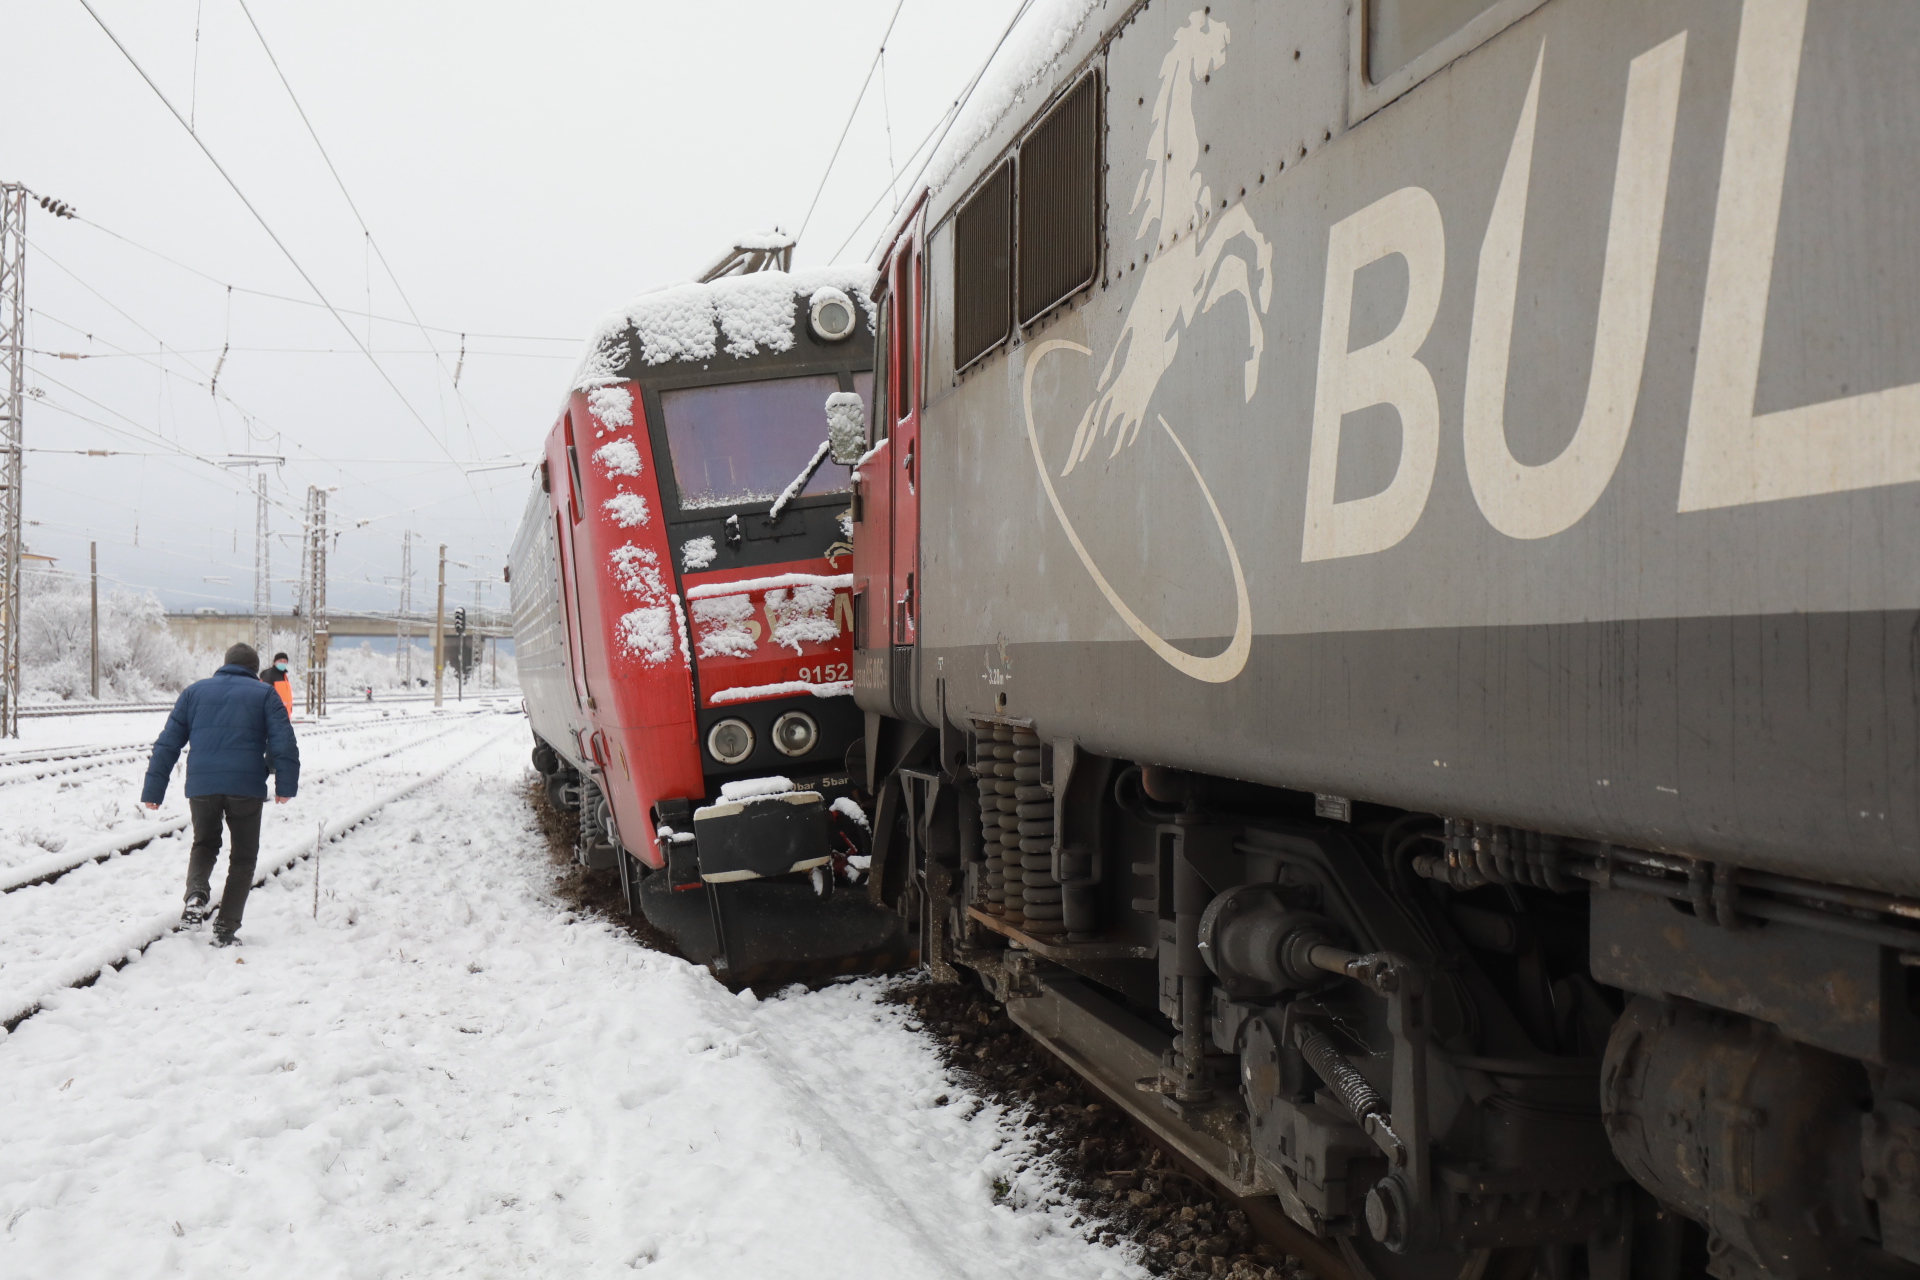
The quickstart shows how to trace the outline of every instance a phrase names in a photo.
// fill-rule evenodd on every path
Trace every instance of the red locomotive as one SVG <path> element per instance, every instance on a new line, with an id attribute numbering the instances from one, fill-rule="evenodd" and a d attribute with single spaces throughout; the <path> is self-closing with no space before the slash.
<path id="1" fill-rule="evenodd" d="M 911 957 L 899 917 L 855 887 L 866 871 L 867 821 L 848 775 L 848 755 L 860 749 L 864 721 L 852 702 L 851 481 L 872 393 L 871 272 L 862 268 L 789 274 L 790 242 L 768 237 L 740 245 L 697 282 L 650 292 L 600 328 L 552 430 L 509 565 L 520 671 L 536 741 L 534 760 L 556 805 L 579 813 L 581 862 L 620 872 L 629 905 L 673 937 L 687 955 L 737 985 L 803 971 L 862 971 L 897 966 Z"/>

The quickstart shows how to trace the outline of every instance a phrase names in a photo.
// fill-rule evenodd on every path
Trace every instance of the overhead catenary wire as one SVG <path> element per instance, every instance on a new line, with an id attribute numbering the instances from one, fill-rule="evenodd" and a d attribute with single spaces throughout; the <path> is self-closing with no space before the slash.
<path id="1" fill-rule="evenodd" d="M 170 346 L 154 332 L 86 281 L 43 250 L 39 254 L 108 306 L 129 323 L 160 345 L 163 357 L 170 353 L 179 358 L 181 349 Z M 129 352 L 108 340 L 98 337 L 59 317 L 38 309 L 30 309 L 38 318 L 47 320 L 136 358 L 159 371 L 167 378 L 177 378 L 202 389 L 209 389 L 209 383 L 192 379 L 165 364 Z M 216 392 L 217 397 L 231 406 L 249 423 L 257 422 L 268 426 L 275 437 L 315 461 L 319 461 L 305 445 L 268 424 L 227 393 Z M 341 476 L 380 495 L 383 501 L 393 501 L 392 497 L 381 492 L 378 485 L 336 463 L 334 468 Z M 180 358 L 181 363 L 204 377 L 204 371 L 190 361 Z"/>
<path id="2" fill-rule="evenodd" d="M 73 220 L 210 283 L 246 295 L 306 307 L 319 308 L 322 304 L 313 300 L 237 284 L 200 269 L 124 235 L 94 220 L 75 214 Z M 421 326 L 437 333 L 495 340 L 552 343 L 578 347 L 585 340 L 577 337 L 498 333 L 456 329 L 437 325 Z M 381 322 L 412 327 L 413 322 L 403 318 L 342 308 L 342 313 L 358 317 L 367 316 Z"/>
<path id="3" fill-rule="evenodd" d="M 796 244 L 804 237 L 829 178 L 876 71 L 884 55 L 885 48 L 906 0 L 899 0 L 880 41 L 874 58 L 854 102 L 805 215 L 795 236 Z"/>
<path id="4" fill-rule="evenodd" d="M 181 355 L 217 355 L 224 351 L 234 354 L 313 355 L 360 355 L 360 351 L 341 348 L 271 347 L 263 346 L 224 346 L 220 348 L 169 348 L 166 352 L 119 350 L 108 352 L 76 352 L 30 347 L 25 349 L 32 354 L 65 360 L 80 360 L 154 357 L 164 354 Z M 573 353 L 523 352 L 469 350 L 466 355 L 491 358 L 519 358 L 575 361 L 578 357 Z M 373 353 L 385 356 L 424 356 L 438 354 L 432 350 L 408 348 L 380 348 Z"/>
<path id="5" fill-rule="evenodd" d="M 352 341 L 365 352 L 367 359 L 410 415 L 456 466 L 460 463 L 444 440 L 437 436 L 380 363 L 364 346 L 351 326 L 222 164 L 144 67 L 106 23 L 90 0 L 78 0 L 96 23 L 181 125 L 255 220 Z M 477 507 L 480 501 L 476 491 L 473 496 Z"/>
<path id="6" fill-rule="evenodd" d="M 310 119 L 245 0 L 236 0 L 314 144 L 361 229 L 365 238 L 365 245 L 381 263 L 383 269 L 424 340 L 434 349 L 435 362 L 441 373 L 448 376 L 455 391 L 456 400 L 461 406 L 471 445 L 472 425 L 466 414 L 467 400 L 458 390 L 458 378 L 446 368 L 443 356 L 435 346 L 417 311 L 370 228 Z M 372 313 L 370 271 L 368 277 L 368 316 Z M 505 444 L 505 440 L 489 421 L 486 426 Z M 367 346 L 371 346 L 371 332 Z"/>
<path id="7" fill-rule="evenodd" d="M 932 143 L 919 167 L 905 185 L 909 192 L 913 191 L 950 131 L 1008 39 L 1032 6 L 1033 0 L 1023 0 L 986 58 L 982 62 L 962 92 L 929 133 Z M 854 240 L 886 195 L 883 190 L 831 257 L 836 261 Z M 911 154 L 918 154 L 926 144 L 924 139 L 922 144 Z"/>

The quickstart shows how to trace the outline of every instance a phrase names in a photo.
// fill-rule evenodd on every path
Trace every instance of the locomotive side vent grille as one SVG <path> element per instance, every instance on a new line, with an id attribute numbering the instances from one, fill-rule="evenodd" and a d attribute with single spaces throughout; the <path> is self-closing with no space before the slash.
<path id="1" fill-rule="evenodd" d="M 954 317 L 955 369 L 964 369 L 1005 340 L 1011 328 L 1011 312 L 1013 160 L 1006 160 L 956 215 L 954 229 Z"/>
<path id="2" fill-rule="evenodd" d="M 1018 171 L 1018 300 L 1020 324 L 1029 324 L 1092 282 L 1098 270 L 1100 98 L 1100 78 L 1096 73 L 1085 76 L 1033 131 L 1020 149 Z"/>

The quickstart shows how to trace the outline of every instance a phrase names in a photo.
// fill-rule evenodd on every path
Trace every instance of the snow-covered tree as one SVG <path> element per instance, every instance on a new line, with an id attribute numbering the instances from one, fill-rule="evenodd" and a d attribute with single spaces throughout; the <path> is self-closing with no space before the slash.
<path id="1" fill-rule="evenodd" d="M 100 640 L 101 696 L 103 700 L 147 700 L 165 697 L 206 672 L 201 656 L 181 645 L 167 629 L 163 607 L 153 594 L 118 588 L 104 591 L 100 599 Z M 22 680 L 26 697 L 38 701 L 87 699 L 90 681 L 90 604 L 87 584 L 73 575 L 57 571 L 29 571 L 22 574 Z"/>

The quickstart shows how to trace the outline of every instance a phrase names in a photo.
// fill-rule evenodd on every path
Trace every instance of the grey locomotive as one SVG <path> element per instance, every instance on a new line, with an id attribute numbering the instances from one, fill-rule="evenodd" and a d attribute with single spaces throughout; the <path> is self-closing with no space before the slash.
<path id="1" fill-rule="evenodd" d="M 1009 56 L 881 253 L 879 387 L 854 503 L 855 683 L 877 811 L 873 888 L 912 918 L 936 975 L 977 972 L 1025 1029 L 1229 1190 L 1275 1203 L 1307 1251 L 1372 1277 L 1920 1275 L 1920 557 L 1920 7 L 1905 0 L 1091 0 L 1060 6 L 1059 41 Z"/>

